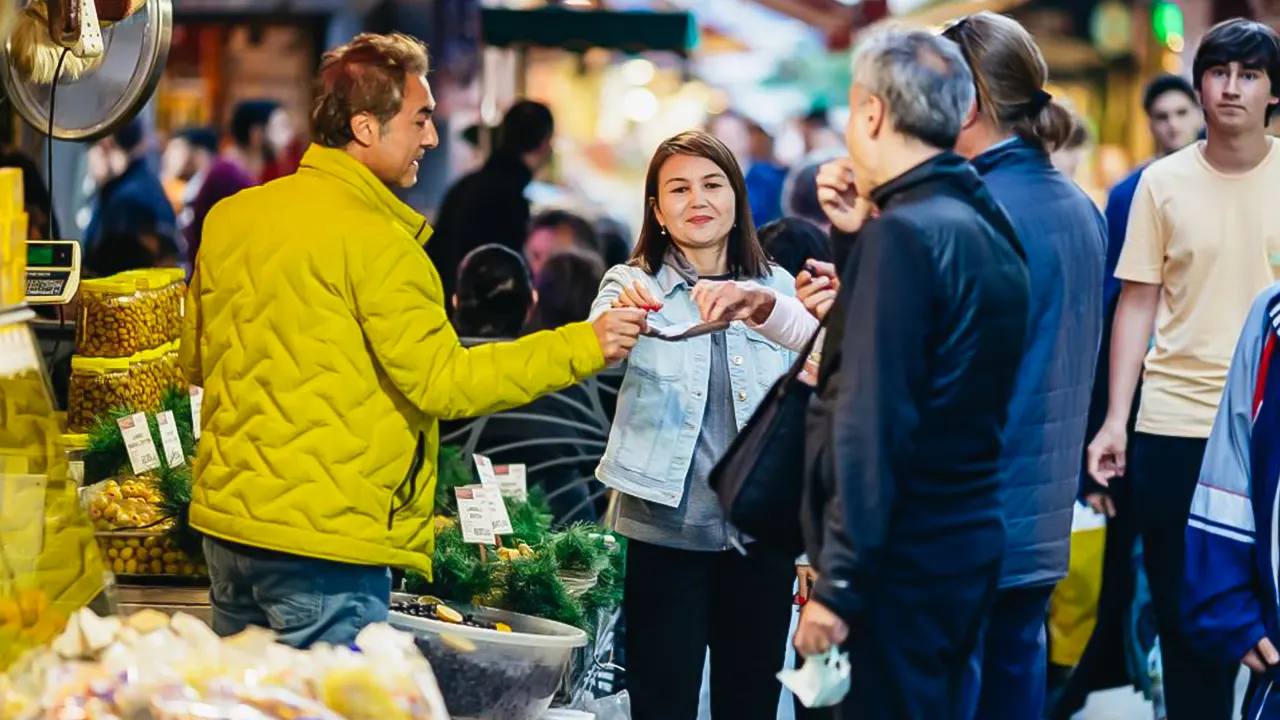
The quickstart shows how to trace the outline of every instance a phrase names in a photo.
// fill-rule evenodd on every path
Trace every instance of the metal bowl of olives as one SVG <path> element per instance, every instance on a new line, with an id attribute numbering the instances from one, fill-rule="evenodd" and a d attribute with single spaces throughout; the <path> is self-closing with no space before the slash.
<path id="1" fill-rule="evenodd" d="M 587 645 L 587 635 L 577 628 L 544 619 L 494 609 L 450 603 L 393 592 L 389 624 L 414 635 L 421 653 L 430 661 L 451 716 L 456 720 L 537 720 L 546 712 L 570 665 L 576 649 Z"/>

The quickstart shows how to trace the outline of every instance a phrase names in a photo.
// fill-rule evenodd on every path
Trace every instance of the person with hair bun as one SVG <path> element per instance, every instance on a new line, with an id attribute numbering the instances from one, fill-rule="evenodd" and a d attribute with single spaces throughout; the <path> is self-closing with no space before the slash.
<path id="1" fill-rule="evenodd" d="M 1068 145 L 1076 128 L 1072 113 L 1047 91 L 1048 73 L 1045 59 L 1028 31 L 1010 17 L 982 11 L 957 21 L 942 33 L 957 44 L 970 67 L 977 92 L 957 142 L 957 151 L 968 157 L 997 201 L 1004 207 L 1026 252 L 1031 290 L 1025 352 L 1008 412 L 1000 461 L 1001 496 L 1008 533 L 997 602 L 973 664 L 978 719 L 1040 718 L 1045 704 L 1047 653 L 1045 618 L 1053 588 L 1067 573 L 1073 511 L 1085 438 L 1096 350 L 1101 338 L 1106 227 L 1102 215 L 1084 191 L 1052 165 L 1051 154 Z"/>
<path id="2" fill-rule="evenodd" d="M 530 269 L 518 253 L 502 245 L 494 243 L 481 246 L 467 254 L 459 267 L 457 293 L 451 298 L 454 311 L 453 324 L 462 338 L 497 338 L 508 339 L 518 337 L 529 316 L 537 298 Z"/>

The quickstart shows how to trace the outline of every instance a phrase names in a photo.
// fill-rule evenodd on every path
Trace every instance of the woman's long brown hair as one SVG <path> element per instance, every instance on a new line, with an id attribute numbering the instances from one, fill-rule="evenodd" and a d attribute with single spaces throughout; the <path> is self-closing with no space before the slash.
<path id="1" fill-rule="evenodd" d="M 639 237 L 631 257 L 631 263 L 653 276 L 661 268 L 672 242 L 670 236 L 663 232 L 655 211 L 658 195 L 658 179 L 661 168 L 670 157 L 678 155 L 701 157 L 714 162 L 726 176 L 735 194 L 735 222 L 729 233 L 727 253 L 729 271 L 734 277 L 758 279 L 769 276 L 771 272 L 770 263 L 759 242 L 751 216 L 743 172 L 731 151 L 718 139 L 706 132 L 694 130 L 678 134 L 662 142 L 654 153 L 647 170 L 645 182 L 645 214 Z"/>

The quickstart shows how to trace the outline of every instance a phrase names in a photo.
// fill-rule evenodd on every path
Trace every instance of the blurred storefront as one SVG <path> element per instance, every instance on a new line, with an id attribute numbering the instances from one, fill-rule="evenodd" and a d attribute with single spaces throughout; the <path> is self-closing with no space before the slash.
<path id="1" fill-rule="evenodd" d="M 804 96 L 788 97 L 787 89 L 761 88 L 780 60 L 806 44 L 823 46 L 823 31 L 778 11 L 748 2 L 727 3 L 686 0 L 657 11 L 641 0 L 619 0 L 606 7 L 485 8 L 482 13 L 483 71 L 472 110 L 459 103 L 457 121 L 470 111 L 474 123 L 497 125 L 504 109 L 519 96 L 548 103 L 557 118 L 556 161 L 548 177 L 532 191 L 534 203 L 574 207 L 589 214 L 606 214 L 637 228 L 643 215 L 643 172 L 653 150 L 662 139 L 683 130 L 704 125 L 708 117 L 733 107 L 757 106 L 781 115 L 807 105 Z M 481 161 L 485 147 L 454 154 L 459 174 Z"/>

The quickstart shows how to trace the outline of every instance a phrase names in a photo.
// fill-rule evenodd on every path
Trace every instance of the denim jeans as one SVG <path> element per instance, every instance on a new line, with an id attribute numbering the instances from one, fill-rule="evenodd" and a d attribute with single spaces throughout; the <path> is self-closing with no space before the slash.
<path id="1" fill-rule="evenodd" d="M 236 634 L 253 625 L 276 631 L 279 642 L 298 648 L 306 648 L 318 642 L 349 646 L 364 626 L 387 621 L 391 586 L 390 571 L 385 567 L 352 565 L 251 547 L 206 537 L 204 548 L 211 581 L 210 600 L 213 612 L 213 629 L 222 637 Z"/>

